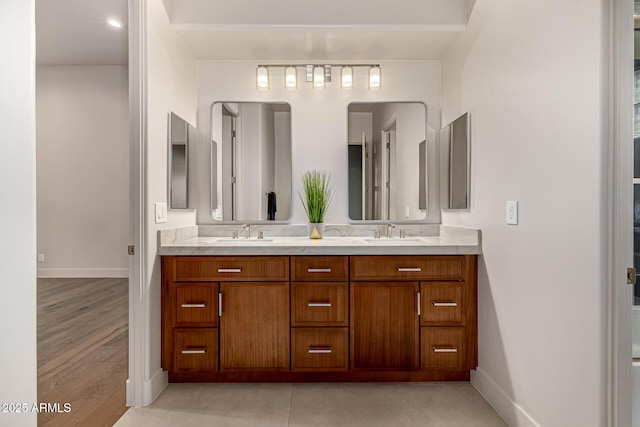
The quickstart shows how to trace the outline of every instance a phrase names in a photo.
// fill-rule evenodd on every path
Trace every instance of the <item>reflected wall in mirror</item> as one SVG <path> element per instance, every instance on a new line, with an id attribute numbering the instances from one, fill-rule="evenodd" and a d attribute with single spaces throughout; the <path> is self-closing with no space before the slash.
<path id="1" fill-rule="evenodd" d="M 466 113 L 441 130 L 441 136 L 441 204 L 444 210 L 469 210 L 470 186 L 470 116 Z"/>
<path id="2" fill-rule="evenodd" d="M 189 209 L 189 154 L 191 143 L 196 146 L 195 142 L 197 137 L 197 133 L 196 129 L 174 113 L 170 112 L 168 119 L 168 133 L 169 137 L 168 146 L 168 204 L 170 209 Z"/>
<path id="3" fill-rule="evenodd" d="M 211 108 L 211 125 L 212 133 L 211 162 L 212 166 L 211 185 L 212 215 L 214 219 L 224 221 L 280 221 L 289 219 L 291 208 L 292 169 L 291 150 L 291 107 L 286 103 L 234 102 L 215 102 Z"/>
<path id="4" fill-rule="evenodd" d="M 349 219 L 356 220 L 412 221 L 425 219 L 427 207 L 426 135 L 427 113 L 426 104 L 419 102 L 377 102 L 375 103 L 351 103 L 348 108 L 348 143 Z"/>

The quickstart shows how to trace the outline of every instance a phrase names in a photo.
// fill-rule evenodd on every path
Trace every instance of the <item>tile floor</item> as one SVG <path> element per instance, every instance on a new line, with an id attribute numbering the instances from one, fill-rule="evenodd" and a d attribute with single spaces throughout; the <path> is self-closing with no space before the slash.
<path id="1" fill-rule="evenodd" d="M 281 383 L 245 384 L 226 383 L 222 384 L 170 384 L 156 401 L 148 407 L 129 409 L 114 427 L 211 426 L 368 426 L 414 426 L 447 427 L 470 426 L 479 427 L 507 426 L 501 418 L 469 383 Z"/>

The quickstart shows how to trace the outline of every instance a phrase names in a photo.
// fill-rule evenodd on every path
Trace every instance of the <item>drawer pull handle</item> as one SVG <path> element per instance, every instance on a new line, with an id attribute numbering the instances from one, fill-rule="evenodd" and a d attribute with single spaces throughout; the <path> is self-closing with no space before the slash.
<path id="1" fill-rule="evenodd" d="M 436 307 L 457 307 L 458 304 L 455 302 L 436 301 L 435 301 L 432 301 L 433 306 Z"/>
<path id="2" fill-rule="evenodd" d="M 398 267 L 397 270 L 399 272 L 421 272 L 421 268 L 419 267 Z"/>
<path id="3" fill-rule="evenodd" d="M 219 273 L 238 273 L 242 272 L 242 269 L 240 268 L 218 268 L 217 271 Z"/>
<path id="4" fill-rule="evenodd" d="M 313 301 L 309 301 L 307 305 L 309 306 L 307 307 L 330 307 L 332 306 L 331 302 Z"/>
<path id="5" fill-rule="evenodd" d="M 457 353 L 457 348 L 449 347 L 439 347 L 433 346 L 433 352 L 436 353 Z"/>
<path id="6" fill-rule="evenodd" d="M 206 303 L 186 303 L 181 305 L 182 308 L 204 308 L 206 307 Z"/>
<path id="7" fill-rule="evenodd" d="M 309 348 L 308 351 L 309 354 L 330 354 L 332 353 L 332 349 L 329 347 L 327 348 Z"/>
<path id="8" fill-rule="evenodd" d="M 307 271 L 309 273 L 331 273 L 333 269 L 329 268 L 308 268 Z"/>
<path id="9" fill-rule="evenodd" d="M 206 347 L 202 347 L 204 348 L 196 348 L 184 349 L 182 350 L 182 354 L 205 354 L 206 352 Z"/>

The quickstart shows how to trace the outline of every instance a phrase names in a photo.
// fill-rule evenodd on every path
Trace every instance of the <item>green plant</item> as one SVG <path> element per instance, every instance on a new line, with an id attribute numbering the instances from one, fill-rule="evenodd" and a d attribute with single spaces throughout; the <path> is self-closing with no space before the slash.
<path id="1" fill-rule="evenodd" d="M 332 191 L 330 187 L 330 178 L 326 172 L 313 170 L 305 172 L 302 176 L 302 187 L 305 195 L 298 193 L 310 223 L 323 223 L 329 205 L 332 197 Z"/>

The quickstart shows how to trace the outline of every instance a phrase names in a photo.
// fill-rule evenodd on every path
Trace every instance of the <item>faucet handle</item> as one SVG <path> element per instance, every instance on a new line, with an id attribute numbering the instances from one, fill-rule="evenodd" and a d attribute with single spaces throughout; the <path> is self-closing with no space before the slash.
<path id="1" fill-rule="evenodd" d="M 263 231 L 261 230 L 259 230 L 257 236 L 258 239 L 263 239 L 264 237 Z"/>
<path id="2" fill-rule="evenodd" d="M 236 229 L 232 230 L 232 239 L 238 239 L 238 230 L 234 230 Z"/>
<path id="3" fill-rule="evenodd" d="M 404 229 L 400 229 L 399 232 L 399 237 L 400 239 L 404 239 L 406 236 L 406 231 Z"/>

